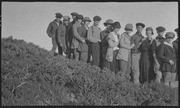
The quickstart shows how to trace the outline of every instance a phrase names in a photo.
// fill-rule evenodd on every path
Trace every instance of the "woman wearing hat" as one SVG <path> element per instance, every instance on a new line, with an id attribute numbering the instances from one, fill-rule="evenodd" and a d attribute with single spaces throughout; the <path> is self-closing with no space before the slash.
<path id="1" fill-rule="evenodd" d="M 143 41 L 139 48 L 140 53 L 141 51 L 140 64 L 140 82 L 142 83 L 149 82 L 153 79 L 154 75 L 153 70 L 153 55 L 151 49 L 151 45 L 153 40 L 152 35 L 153 35 L 153 31 L 152 27 L 147 27 L 146 30 L 146 35 L 147 37 L 145 41 Z"/>
<path id="2" fill-rule="evenodd" d="M 103 23 L 106 28 L 105 27 L 105 31 L 104 29 L 100 34 L 101 42 L 101 46 L 100 47 L 101 51 L 100 54 L 101 52 L 100 57 L 100 65 L 101 69 L 103 69 L 105 65 L 105 59 L 108 46 L 107 37 L 110 32 L 112 32 L 112 28 L 113 20 L 111 19 L 107 19 L 109 20 L 105 20 L 107 21 Z"/>
<path id="3" fill-rule="evenodd" d="M 105 66 L 110 70 L 116 73 L 119 71 L 118 66 L 118 61 L 116 60 L 116 56 L 118 52 L 118 48 L 119 50 L 118 46 L 119 42 L 118 31 L 120 30 L 121 26 L 119 22 L 114 22 L 112 26 L 113 30 L 113 31 L 108 34 L 108 39 L 107 37 L 108 41 L 108 46 L 106 56 L 106 62 Z"/>
<path id="4" fill-rule="evenodd" d="M 176 59 L 175 50 L 173 46 L 172 41 L 175 36 L 176 35 L 172 32 L 167 32 L 165 35 L 166 38 L 164 44 L 162 44 L 159 54 L 159 57 L 162 61 L 162 70 L 163 74 L 164 84 L 171 87 L 175 87 L 175 84 L 174 84 L 176 76 L 176 70 L 175 72 L 176 64 Z"/>
<path id="5" fill-rule="evenodd" d="M 120 70 L 124 79 L 126 73 L 128 76 L 129 73 L 126 72 L 129 72 L 130 70 L 130 57 L 131 59 L 130 54 L 130 48 L 131 50 L 134 46 L 135 45 L 130 43 L 130 38 L 131 38 L 130 34 L 133 30 L 133 25 L 131 24 L 126 24 L 125 28 L 125 32 L 123 33 L 122 34 L 120 39 L 119 37 L 120 45 L 120 46 L 116 59 L 120 60 Z"/>

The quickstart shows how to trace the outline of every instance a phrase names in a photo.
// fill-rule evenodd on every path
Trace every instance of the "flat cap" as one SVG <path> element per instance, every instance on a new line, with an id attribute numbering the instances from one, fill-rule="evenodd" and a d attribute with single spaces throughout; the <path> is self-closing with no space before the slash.
<path id="1" fill-rule="evenodd" d="M 117 28 L 121 28 L 121 26 L 119 22 L 114 22 L 112 25 L 112 26 L 114 29 Z"/>
<path id="2" fill-rule="evenodd" d="M 107 19 L 106 22 L 102 23 L 106 26 L 109 25 L 111 25 L 113 24 L 113 20 L 111 19 Z"/>
<path id="3" fill-rule="evenodd" d="M 178 32 L 179 32 L 179 28 L 177 28 L 173 31 Z"/>
<path id="4" fill-rule="evenodd" d="M 133 31 L 133 25 L 131 23 L 127 23 L 129 24 L 126 24 L 124 29 L 127 30 Z"/>
<path id="5" fill-rule="evenodd" d="M 146 24 L 141 23 L 136 23 L 136 26 L 142 26 L 144 29 L 145 25 Z"/>
<path id="6" fill-rule="evenodd" d="M 77 19 L 83 19 L 83 16 L 81 15 L 77 15 Z"/>
<path id="7" fill-rule="evenodd" d="M 101 17 L 99 16 L 94 16 L 93 19 L 93 21 L 100 21 L 101 19 Z"/>
<path id="8" fill-rule="evenodd" d="M 166 29 L 164 27 L 160 26 L 155 29 L 160 32 L 164 32 Z"/>
<path id="9" fill-rule="evenodd" d="M 175 36 L 176 35 L 172 32 L 167 32 L 165 35 L 166 38 L 174 38 Z"/>
<path id="10" fill-rule="evenodd" d="M 63 16 L 63 20 L 65 21 L 69 21 L 70 19 L 70 17 L 68 16 Z"/>
<path id="11" fill-rule="evenodd" d="M 60 13 L 56 13 L 55 16 L 56 14 L 56 18 L 62 18 L 64 16 Z"/>
<path id="12" fill-rule="evenodd" d="M 71 15 L 73 16 L 77 16 L 79 14 L 76 12 L 72 12 Z"/>
<path id="13" fill-rule="evenodd" d="M 87 21 L 91 22 L 91 19 L 88 17 L 84 17 L 83 21 Z"/>

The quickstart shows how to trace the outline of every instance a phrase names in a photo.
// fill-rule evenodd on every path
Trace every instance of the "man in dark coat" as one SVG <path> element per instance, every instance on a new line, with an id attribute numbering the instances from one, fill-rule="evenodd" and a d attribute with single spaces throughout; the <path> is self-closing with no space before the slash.
<path id="1" fill-rule="evenodd" d="M 107 28 L 101 32 L 100 35 L 101 42 L 100 47 L 101 52 L 100 53 L 100 65 L 101 69 L 104 68 L 105 64 L 105 59 L 108 46 L 108 43 L 107 38 L 108 34 L 112 31 L 112 27 L 113 21 L 112 19 L 108 19 L 108 21 L 107 19 L 105 23 L 104 21 L 104 26 Z"/>
<path id="2" fill-rule="evenodd" d="M 73 55 L 73 59 L 75 59 L 75 57 L 74 50 L 70 47 L 72 46 L 73 32 L 73 28 L 72 30 L 74 23 L 75 25 L 76 19 L 76 18 L 78 15 L 78 13 L 76 12 L 72 12 L 74 13 L 71 13 L 73 21 L 69 23 L 68 28 L 69 32 L 68 30 L 68 42 L 69 44 L 67 50 L 67 55 L 70 60 L 71 58 L 72 53 Z"/>
<path id="3" fill-rule="evenodd" d="M 176 57 L 177 65 L 178 67 L 178 38 L 179 40 L 178 36 L 179 32 L 179 28 L 176 28 L 175 31 L 177 34 L 177 38 L 174 42 L 173 40 L 173 45 L 175 49 Z M 175 71 L 176 71 L 178 75 L 178 73 L 177 70 L 178 72 L 177 68 L 177 66 Z M 178 80 L 178 76 L 177 74 L 176 80 Z"/>
<path id="4" fill-rule="evenodd" d="M 50 54 L 54 56 L 56 48 L 57 48 L 57 36 L 56 32 L 57 34 L 57 29 L 62 22 L 61 19 L 63 17 L 61 13 L 56 13 L 55 16 L 56 14 L 56 19 L 54 21 L 50 22 L 46 31 L 46 32 L 51 39 L 52 37 L 52 42 L 53 46 L 50 52 Z"/>

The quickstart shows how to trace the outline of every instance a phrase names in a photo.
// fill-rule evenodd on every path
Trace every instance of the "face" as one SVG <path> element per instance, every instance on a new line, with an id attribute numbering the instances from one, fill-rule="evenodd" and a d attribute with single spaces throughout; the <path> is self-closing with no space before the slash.
<path id="1" fill-rule="evenodd" d="M 143 27 L 141 26 L 136 26 L 137 31 L 138 33 L 142 33 Z"/>
<path id="2" fill-rule="evenodd" d="M 166 38 L 167 43 L 171 43 L 173 40 L 173 38 Z"/>
<path id="3" fill-rule="evenodd" d="M 85 23 L 84 23 L 87 27 L 90 23 L 90 21 L 85 21 Z"/>
<path id="4" fill-rule="evenodd" d="M 129 36 L 132 32 L 133 31 L 127 30 L 126 31 L 128 35 L 129 33 Z"/>
<path id="5" fill-rule="evenodd" d="M 157 34 L 161 36 L 163 36 L 165 32 L 161 32 L 157 31 Z"/>
<path id="6" fill-rule="evenodd" d="M 72 14 L 72 17 L 73 21 L 76 17 L 77 16 L 73 16 Z"/>
<path id="7" fill-rule="evenodd" d="M 146 34 L 148 38 L 151 38 L 152 36 L 152 32 L 153 31 L 150 30 L 146 31 Z"/>
<path id="8" fill-rule="evenodd" d="M 56 21 L 59 22 L 61 21 L 61 18 L 56 18 Z"/>
<path id="9" fill-rule="evenodd" d="M 82 23 L 82 19 L 80 19 L 76 20 L 80 23 Z"/>
<path id="10" fill-rule="evenodd" d="M 118 33 L 120 29 L 121 28 L 115 28 L 113 31 L 116 33 Z"/>
<path id="11" fill-rule="evenodd" d="M 110 26 L 111 25 L 106 25 L 106 28 L 109 28 Z"/>
<path id="12" fill-rule="evenodd" d="M 99 25 L 100 21 L 94 21 L 94 25 L 97 26 Z"/>
<path id="13" fill-rule="evenodd" d="M 68 25 L 69 21 L 64 21 L 64 24 L 67 25 Z"/>

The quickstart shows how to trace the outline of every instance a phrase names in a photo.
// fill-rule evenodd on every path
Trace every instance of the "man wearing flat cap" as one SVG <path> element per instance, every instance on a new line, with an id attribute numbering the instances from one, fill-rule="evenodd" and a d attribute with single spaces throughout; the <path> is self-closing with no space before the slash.
<path id="1" fill-rule="evenodd" d="M 94 23 L 88 30 L 88 32 L 87 37 L 91 44 L 90 49 L 92 51 L 90 55 L 92 55 L 92 65 L 99 66 L 100 51 L 100 47 L 99 42 L 101 42 L 100 37 L 100 35 L 101 29 L 98 27 L 101 20 L 101 17 L 97 16 L 94 16 L 93 19 Z"/>
<path id="2" fill-rule="evenodd" d="M 164 43 L 165 39 L 163 36 L 166 29 L 162 26 L 157 27 L 156 29 L 158 36 L 156 36 L 156 37 L 153 41 L 151 47 L 153 55 L 154 61 L 153 63 L 154 67 L 154 71 L 156 75 L 155 81 L 159 83 L 160 83 L 162 77 L 162 73 L 161 69 L 162 63 L 160 59 L 159 59 L 157 55 L 159 54 L 159 50 L 160 50 L 162 44 Z"/>
<path id="3" fill-rule="evenodd" d="M 78 61 L 79 59 L 79 54 L 78 49 L 80 41 L 81 43 L 85 43 L 86 42 L 84 38 L 80 36 L 79 31 L 78 33 L 79 28 L 83 25 L 81 25 L 83 20 L 83 16 L 81 15 L 79 15 L 75 18 L 77 19 L 74 25 L 73 26 L 73 37 L 71 49 L 73 49 L 73 51 L 75 55 L 75 60 Z"/>
<path id="4" fill-rule="evenodd" d="M 70 21 L 70 17 L 68 16 L 63 16 L 63 23 L 59 25 L 61 26 L 58 27 L 57 33 L 57 37 L 58 41 L 57 46 L 58 44 L 58 51 L 61 56 L 63 53 L 63 55 L 67 54 L 68 40 L 68 32 L 69 34 L 68 30 L 68 26 Z"/>
<path id="5" fill-rule="evenodd" d="M 105 31 L 104 29 L 100 34 L 101 43 L 100 44 L 100 51 L 101 49 L 100 56 L 100 66 L 102 70 L 105 66 L 105 59 L 108 46 L 108 44 L 107 37 L 110 32 L 112 32 L 112 28 L 113 20 L 111 19 L 107 19 L 106 22 L 103 23 L 106 28 L 105 27 Z"/>
<path id="6" fill-rule="evenodd" d="M 133 80 L 134 84 L 140 84 L 139 79 L 140 72 L 139 71 L 139 62 L 141 53 L 140 52 L 138 49 L 141 44 L 146 38 L 141 34 L 143 29 L 144 29 L 145 25 L 142 23 L 137 23 L 136 26 L 137 31 L 133 36 L 132 34 L 131 40 L 131 44 L 133 44 L 134 42 L 135 46 L 131 49 L 131 54 L 132 60 L 131 58 L 132 65 L 131 63 L 132 68 Z"/>
<path id="7" fill-rule="evenodd" d="M 74 23 L 75 25 L 76 19 L 76 18 L 78 15 L 78 13 L 76 12 L 72 12 L 71 14 L 72 18 L 72 22 L 69 23 L 68 28 L 69 32 L 68 35 L 69 33 L 68 37 L 68 41 L 69 45 L 67 49 L 67 55 L 69 59 L 71 58 L 71 54 L 73 54 L 73 59 L 75 59 L 75 55 L 73 51 L 73 49 L 71 49 L 73 36 L 73 28 L 72 30 Z"/>
<path id="8" fill-rule="evenodd" d="M 176 32 L 177 35 L 177 39 L 175 41 L 173 41 L 173 45 L 175 49 L 175 53 L 176 53 L 176 61 L 178 65 L 178 40 L 179 38 L 178 38 L 178 34 L 179 34 L 179 28 L 176 28 L 174 31 Z M 178 80 L 178 75 L 176 76 L 176 80 Z M 176 67 L 176 70 L 175 70 L 177 72 L 178 70 L 177 69 L 178 67 Z M 177 66 L 179 66 L 177 65 Z M 177 73 L 178 74 L 178 73 Z"/>
<path id="9" fill-rule="evenodd" d="M 159 55 L 159 57 L 162 61 L 162 68 L 164 83 L 167 86 L 169 86 L 173 88 L 175 87 L 175 83 L 173 82 L 175 82 L 176 74 L 177 72 L 175 71 L 176 65 L 176 55 L 174 50 L 175 50 L 173 46 L 172 41 L 175 36 L 176 35 L 172 32 L 167 32 L 165 35 L 166 38 L 164 43 L 161 46 L 161 47 L 158 57 Z"/>
<path id="10" fill-rule="evenodd" d="M 46 31 L 46 32 L 51 39 L 52 37 L 52 42 L 53 46 L 50 52 L 51 55 L 54 56 L 56 48 L 57 48 L 57 29 L 62 22 L 61 19 L 63 17 L 61 13 L 56 13 L 55 16 L 56 14 L 56 19 L 54 21 L 50 22 Z"/>

